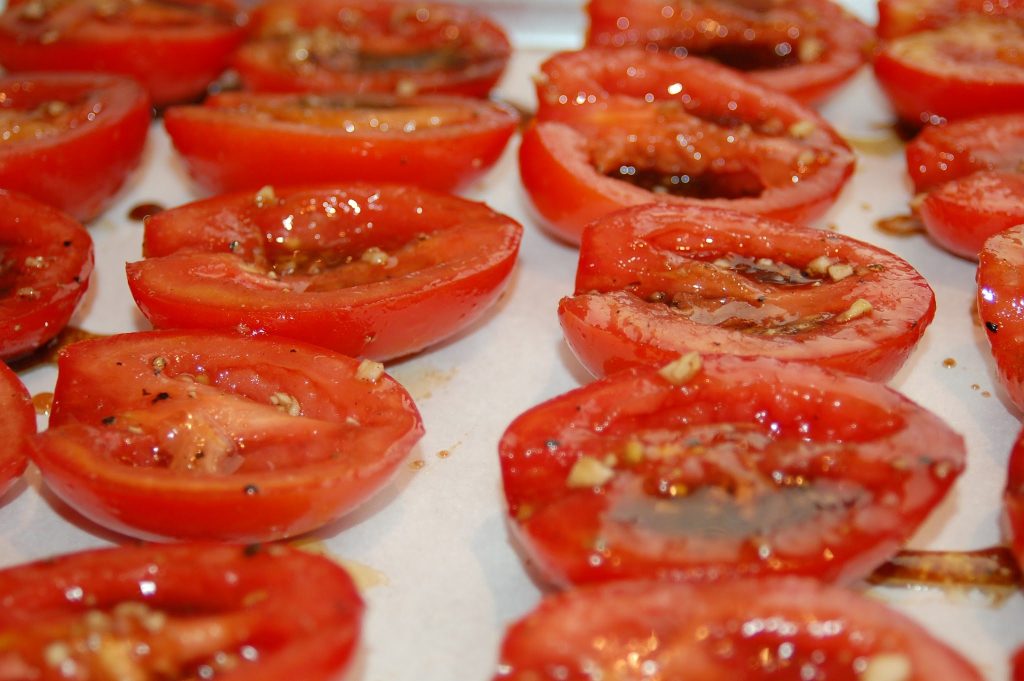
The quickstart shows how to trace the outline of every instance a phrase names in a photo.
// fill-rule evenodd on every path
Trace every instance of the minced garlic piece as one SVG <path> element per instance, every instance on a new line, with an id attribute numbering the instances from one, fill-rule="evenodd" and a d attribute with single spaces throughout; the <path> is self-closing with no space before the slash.
<path id="1" fill-rule="evenodd" d="M 290 416 L 299 416 L 301 413 L 301 407 L 299 401 L 293 396 L 284 392 L 277 392 L 269 397 L 269 402 Z"/>
<path id="2" fill-rule="evenodd" d="M 809 37 L 800 41 L 797 47 L 797 55 L 801 63 L 808 63 L 816 61 L 824 53 L 826 46 L 822 40 L 814 37 Z"/>
<path id="3" fill-rule="evenodd" d="M 631 439 L 626 443 L 624 454 L 626 461 L 633 464 L 637 464 L 643 461 L 645 457 L 645 449 L 642 443 L 636 439 Z"/>
<path id="4" fill-rule="evenodd" d="M 910 660 L 906 655 L 898 653 L 880 653 L 868 659 L 866 667 L 859 675 L 859 681 L 910 681 L 912 673 L 912 666 Z"/>
<path id="5" fill-rule="evenodd" d="M 801 120 L 789 126 L 788 130 L 789 136 L 799 139 L 806 139 L 813 135 L 817 130 L 817 126 L 812 121 L 806 120 Z"/>
<path id="6" fill-rule="evenodd" d="M 873 308 L 870 302 L 864 299 L 856 299 L 847 310 L 836 317 L 836 320 L 840 322 L 846 322 L 872 312 Z"/>
<path id="7" fill-rule="evenodd" d="M 396 83 L 395 94 L 400 97 L 410 97 L 416 95 L 418 91 L 418 85 L 411 79 L 401 79 Z"/>
<path id="8" fill-rule="evenodd" d="M 588 456 L 582 456 L 572 467 L 566 480 L 566 486 L 570 488 L 583 488 L 598 487 L 605 484 L 614 477 L 614 470 L 595 458 Z"/>
<path id="9" fill-rule="evenodd" d="M 26 268 L 37 269 L 44 269 L 47 265 L 45 256 L 31 256 L 25 258 L 24 265 Z"/>
<path id="10" fill-rule="evenodd" d="M 254 199 L 257 207 L 262 208 L 277 202 L 276 194 L 273 185 L 264 185 L 255 195 Z"/>
<path id="11" fill-rule="evenodd" d="M 387 253 L 378 247 L 371 247 L 364 252 L 361 256 L 361 261 L 374 265 L 381 266 L 387 264 L 389 257 Z"/>
<path id="12" fill-rule="evenodd" d="M 62 642 L 57 642 L 47 645 L 43 652 L 44 661 L 48 667 L 55 668 L 59 667 L 71 657 L 71 650 L 69 644 Z"/>
<path id="13" fill-rule="evenodd" d="M 383 375 L 384 367 L 381 363 L 370 360 L 363 360 L 358 367 L 356 373 L 356 378 L 360 380 L 371 382 L 375 382 Z"/>
<path id="14" fill-rule="evenodd" d="M 805 269 L 809 274 L 822 275 L 826 274 L 829 268 L 835 264 L 834 260 L 827 256 L 822 255 L 815 258 L 807 264 Z"/>
<path id="15" fill-rule="evenodd" d="M 854 274 L 854 269 L 850 264 L 844 263 L 831 265 L 827 268 L 828 276 L 834 281 L 840 281 Z"/>
<path id="16" fill-rule="evenodd" d="M 702 360 L 699 353 L 692 351 L 682 356 L 678 359 L 664 366 L 659 370 L 659 374 L 669 382 L 675 385 L 682 385 L 690 381 L 702 368 Z"/>
<path id="17" fill-rule="evenodd" d="M 32 287 L 22 287 L 17 289 L 16 294 L 18 297 L 25 298 L 39 298 L 41 294 L 38 290 Z"/>

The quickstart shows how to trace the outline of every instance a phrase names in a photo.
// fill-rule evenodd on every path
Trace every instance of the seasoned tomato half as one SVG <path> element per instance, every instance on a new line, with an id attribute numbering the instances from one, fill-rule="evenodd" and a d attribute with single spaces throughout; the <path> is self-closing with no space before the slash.
<path id="1" fill-rule="evenodd" d="M 954 22 L 935 29 L 906 35 L 887 43 L 875 57 L 874 68 L 878 81 L 899 117 L 911 124 L 935 123 L 981 115 L 1024 110 L 1024 19 L 1001 16 L 968 15 Z"/>
<path id="2" fill-rule="evenodd" d="M 502 646 L 499 670 L 493 681 L 589 681 L 597 678 L 636 681 L 647 679 L 699 679 L 703 681 L 753 681 L 773 679 L 827 679 L 837 681 L 911 680 L 981 681 L 983 677 L 963 657 L 933 637 L 919 625 L 873 599 L 808 580 L 776 578 L 697 587 L 684 584 L 655 584 L 640 581 L 587 587 L 546 598 L 539 607 L 508 629 Z"/>
<path id="3" fill-rule="evenodd" d="M 76 221 L 66 214 L 32 199 L 0 189 L 0 360 L 8 360 L 20 357 L 41 346 L 54 337 L 64 328 L 86 290 L 93 267 L 93 245 L 88 232 Z"/>
<path id="4" fill-rule="evenodd" d="M 979 172 L 963 178 L 951 181 L 929 192 L 916 209 L 930 237 L 945 249 L 966 258 L 977 259 L 980 251 L 989 237 L 1024 222 L 1024 173 Z"/>
<path id="5" fill-rule="evenodd" d="M 504 484 L 513 530 L 543 577 L 558 585 L 643 577 L 693 581 L 712 581 L 775 574 L 807 575 L 823 581 L 847 583 L 866 575 L 896 552 L 944 495 L 964 466 L 964 442 L 939 418 L 881 384 L 799 363 L 690 353 L 664 367 L 627 370 L 555 398 L 524 413 L 509 426 L 499 445 Z"/>
<path id="6" fill-rule="evenodd" d="M 604 217 L 584 230 L 574 296 L 561 300 L 558 313 L 569 346 L 591 373 L 601 375 L 635 364 L 660 365 L 689 350 L 804 361 L 876 380 L 888 380 L 902 365 L 934 316 L 934 294 L 924 278 L 905 261 L 882 249 L 833 232 L 795 226 L 737 212 L 693 207 L 657 205 L 630 209 Z"/>
<path id="7" fill-rule="evenodd" d="M 22 192 L 71 214 L 78 220 L 90 220 L 101 212 L 124 183 L 129 173 L 139 164 L 150 122 L 149 100 L 139 86 L 125 78 L 86 74 L 26 74 L 0 78 L 0 187 Z"/>
<path id="8" fill-rule="evenodd" d="M 1024 566 L 1024 432 L 1015 441 L 1010 455 L 1006 487 L 1004 496 L 1006 528 L 1009 540 L 1019 565 Z"/>
<path id="9" fill-rule="evenodd" d="M 130 77 L 143 86 L 156 106 L 197 98 L 203 94 L 206 88 L 227 66 L 231 54 L 244 38 L 244 31 L 233 0 L 15 0 L 0 17 L 0 63 L 9 71 L 81 71 L 115 73 Z"/>
<path id="10" fill-rule="evenodd" d="M 16 374 L 0 361 L 0 413 L 4 414 L 0 422 L 0 442 L 4 443 L 0 455 L 0 498 L 14 483 L 24 470 L 27 462 L 25 448 L 27 439 L 36 432 L 36 418 L 31 396 Z"/>
<path id="11" fill-rule="evenodd" d="M 979 171 L 987 170 L 1020 172 L 1024 152 L 1024 113 L 981 117 L 925 128 L 907 145 L 905 151 L 908 172 L 918 193 L 930 190 L 948 181 Z"/>
<path id="12" fill-rule="evenodd" d="M 760 2 L 738 3 L 725 0 L 684 0 L 678 3 L 659 0 L 590 0 L 588 11 L 590 22 L 586 44 L 601 47 L 632 47 L 705 57 L 746 72 L 754 81 L 808 103 L 821 100 L 840 86 L 864 64 L 873 35 L 870 28 L 839 5 L 828 0 L 803 0 L 799 3 Z"/>
<path id="13" fill-rule="evenodd" d="M 359 637 L 363 604 L 347 572 L 327 559 L 281 546 L 252 547 L 201 545 L 152 545 L 93 550 L 0 570 L 0 592 L 4 606 L 0 611 L 0 667 L 6 679 L 64 679 L 72 681 L 124 681 L 128 679 L 222 679 L 226 681 L 270 681 L 286 678 L 321 681 L 336 679 L 348 665 Z"/>
<path id="14" fill-rule="evenodd" d="M 616 209 L 655 201 L 730 208 L 796 222 L 807 222 L 821 215 L 833 202 L 854 168 L 854 156 L 835 132 L 821 117 L 789 98 L 755 84 L 730 69 L 694 57 L 680 58 L 660 52 L 641 57 L 631 51 L 594 49 L 557 55 L 544 64 L 538 87 L 538 123 L 525 132 L 519 157 L 522 180 L 537 210 L 555 235 L 577 244 L 584 225 Z"/>
<path id="15" fill-rule="evenodd" d="M 159 328 L 195 327 L 278 334 L 322 345 L 350 355 L 385 359 L 416 352 L 457 332 L 481 316 L 501 294 L 515 265 L 522 229 L 518 223 L 478 203 L 407 186 L 355 184 L 350 186 L 241 193 L 199 202 L 152 216 L 146 226 L 144 252 L 148 259 L 127 265 L 129 285 L 143 313 Z"/>
<path id="16" fill-rule="evenodd" d="M 984 325 L 995 361 L 998 376 L 1008 396 L 1018 409 L 1024 411 L 1024 225 L 1020 225 L 988 238 L 980 252 L 977 274 L 978 294 L 978 313 Z"/>
<path id="17" fill-rule="evenodd" d="M 879 0 L 877 32 L 880 38 L 888 40 L 910 34 L 937 28 L 953 23 L 965 16 L 976 15 L 995 17 L 1024 17 L 1024 3 L 1019 0 L 1000 0 L 996 3 L 989 0 Z"/>
<path id="18" fill-rule="evenodd" d="M 470 183 L 496 163 L 518 123 L 518 113 L 502 104 L 470 98 L 438 97 L 398 98 L 386 95 L 340 95 L 228 93 L 208 98 L 202 106 L 173 107 L 166 112 L 163 120 L 175 146 L 185 158 L 190 172 L 202 188 L 213 193 L 258 188 L 267 184 L 294 184 L 337 181 L 381 181 L 409 183 L 441 191 L 452 191 Z"/>
<path id="19" fill-rule="evenodd" d="M 374 362 L 355 360 L 318 347 L 282 340 L 184 331 L 129 334 L 73 344 L 61 353 L 49 428 L 30 443 L 30 454 L 51 490 L 92 521 L 127 535 L 159 539 L 211 539 L 227 541 L 263 541 L 296 535 L 320 527 L 349 511 L 387 483 L 423 430 L 411 397 Z"/>
<path id="20" fill-rule="evenodd" d="M 428 1 L 382 0 L 272 0 L 255 11 L 252 21 L 252 39 L 236 53 L 235 66 L 248 89 L 277 91 L 374 92 L 407 96 L 422 93 L 442 93 L 486 97 L 502 74 L 511 52 L 510 42 L 501 28 L 470 6 Z"/>

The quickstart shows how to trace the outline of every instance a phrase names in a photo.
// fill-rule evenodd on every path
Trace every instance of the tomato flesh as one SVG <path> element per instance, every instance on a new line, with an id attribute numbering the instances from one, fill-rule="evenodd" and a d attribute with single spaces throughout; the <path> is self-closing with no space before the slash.
<path id="1" fill-rule="evenodd" d="M 264 202 L 263 193 L 232 194 L 156 214 L 147 223 L 144 250 L 148 260 L 128 264 L 129 285 L 142 311 L 157 328 L 196 327 L 278 334 L 320 344 L 349 355 L 385 359 L 416 352 L 455 333 L 480 317 L 501 293 L 513 269 L 521 236 L 520 225 L 480 204 L 411 187 L 355 184 L 343 187 L 279 190 Z"/>
<path id="2" fill-rule="evenodd" d="M 704 57 L 747 72 L 751 79 L 766 87 L 781 91 L 805 103 L 820 101 L 841 86 L 864 62 L 872 34 L 870 28 L 830 0 L 810 0 L 796 5 L 780 3 L 735 3 L 718 0 L 697 0 L 680 3 L 668 3 L 663 0 L 594 0 L 588 4 L 589 26 L 587 45 L 602 47 L 636 47 Z"/>
<path id="3" fill-rule="evenodd" d="M 142 85 L 156 107 L 197 98 L 227 66 L 230 55 L 242 41 L 245 31 L 236 18 L 237 8 L 232 0 L 105 0 L 101 2 L 86 0 L 27 0 L 11 3 L 0 18 L 0 62 L 9 71 L 80 71 L 114 73 L 130 77 Z"/>
<path id="4" fill-rule="evenodd" d="M 164 122 L 177 150 L 186 158 L 190 173 L 202 188 L 213 193 L 258 188 L 267 184 L 297 184 L 336 181 L 382 181 L 409 183 L 440 191 L 451 191 L 466 186 L 485 172 L 498 160 L 517 124 L 519 116 L 506 106 L 481 100 L 446 97 L 400 99 L 391 96 L 285 95 L 229 93 L 209 98 L 202 106 L 174 107 L 165 112 Z"/>
<path id="5" fill-rule="evenodd" d="M 951 180 L 963 177 L 977 171 L 987 170 L 1000 171 L 1019 171 L 1021 160 L 1024 156 L 1024 115 L 1019 114 L 980 117 L 926 128 L 908 144 L 905 151 L 908 171 L 917 192 L 924 192 Z"/>
<path id="6" fill-rule="evenodd" d="M 978 313 L 984 325 L 996 366 L 998 377 L 1008 396 L 1018 409 L 1024 410 L 1024 321 L 1024 275 L 1024 226 L 1017 226 L 988 238 L 978 256 L 979 261 L 977 273 L 978 295 Z"/>
<path id="7" fill-rule="evenodd" d="M 630 51 L 592 50 L 556 55 L 543 65 L 544 78 L 538 84 L 538 124 L 525 131 L 520 152 L 520 173 L 530 197 L 552 234 L 577 244 L 584 225 L 616 209 L 656 201 L 730 208 L 796 222 L 809 222 L 828 209 L 852 171 L 854 160 L 847 146 L 821 117 L 790 99 L 755 84 L 729 69 L 695 58 L 681 59 L 661 52 L 640 57 Z"/>
<path id="8" fill-rule="evenodd" d="M 690 355 L 690 375 L 676 376 L 650 368 L 629 369 L 539 405 L 514 420 L 499 443 L 506 499 L 515 534 L 543 576 L 558 585 L 645 577 L 689 581 L 710 581 L 775 574 L 811 575 L 822 581 L 848 582 L 864 576 L 896 551 L 945 494 L 964 465 L 964 442 L 938 418 L 883 385 L 801 364 L 710 355 L 694 366 Z"/>
<path id="9" fill-rule="evenodd" d="M 329 681 L 347 667 L 359 636 L 363 605 L 348 574 L 327 559 L 279 546 L 269 548 L 203 545 L 121 547 L 77 553 L 0 571 L 0 636 L 5 641 L 0 653 L 0 674 L 3 678 L 87 681 L 206 678 L 264 681 L 292 676 L 310 681 Z"/>
<path id="10" fill-rule="evenodd" d="M 1024 17 L 1024 4 L 1017 0 L 1001 0 L 997 3 L 986 0 L 879 0 L 877 33 L 881 39 L 889 40 L 910 34 L 938 28 L 955 22 L 967 15 L 978 15 L 992 17 Z"/>
<path id="11" fill-rule="evenodd" d="M 1018 436 L 1010 453 L 1006 487 L 1004 495 L 1005 518 L 1009 541 L 1019 565 L 1024 566 L 1024 436 Z"/>
<path id="12" fill-rule="evenodd" d="M 32 199 L 0 189 L 0 360 L 9 360 L 25 355 L 55 337 L 67 323 L 87 288 L 93 267 L 93 248 L 91 238 L 83 226 L 68 215 Z"/>
<path id="13" fill-rule="evenodd" d="M 80 513 L 106 527 L 140 538 L 260 541 L 295 535 L 320 527 L 347 512 L 385 485 L 423 431 L 419 415 L 409 395 L 377 367 L 315 347 L 285 341 L 193 332 L 151 332 L 76 343 L 61 354 L 49 429 L 31 442 L 30 453 L 51 489 Z"/>
<path id="14" fill-rule="evenodd" d="M 324 0 L 279 0 L 263 4 L 253 15 L 252 28 L 255 38 L 237 52 L 234 63 L 246 88 L 265 91 L 374 92 L 407 96 L 422 93 L 440 93 L 486 97 L 505 69 L 512 48 L 502 29 L 471 7 L 435 2 Z"/>
<path id="15" fill-rule="evenodd" d="M 837 681 L 861 681 L 872 679 L 979 681 L 983 678 L 963 657 L 931 636 L 920 625 L 877 602 L 847 590 L 821 585 L 809 580 L 779 578 L 699 586 L 629 582 L 586 587 L 548 597 L 535 610 L 509 628 L 502 645 L 500 668 L 493 681 L 589 681 L 596 678 L 635 681 L 646 679 L 700 679 L 704 681 L 755 681 L 763 679 L 826 679 Z"/>
<path id="16" fill-rule="evenodd" d="M 5 416 L 0 422 L 0 440 L 5 444 L 0 456 L 0 499 L 13 485 L 24 471 L 27 461 L 25 449 L 27 439 L 36 432 L 35 412 L 31 397 L 17 375 L 0 361 L 0 412 Z"/>
<path id="17" fill-rule="evenodd" d="M 661 365 L 689 350 L 804 361 L 878 380 L 888 380 L 902 365 L 934 316 L 934 294 L 924 278 L 902 259 L 879 248 L 827 231 L 798 227 L 732 211 L 661 205 L 633 208 L 603 218 L 585 229 L 576 281 L 576 294 L 560 301 L 559 316 L 568 344 L 583 364 L 595 375 L 604 375 L 624 367 L 638 364 Z"/>

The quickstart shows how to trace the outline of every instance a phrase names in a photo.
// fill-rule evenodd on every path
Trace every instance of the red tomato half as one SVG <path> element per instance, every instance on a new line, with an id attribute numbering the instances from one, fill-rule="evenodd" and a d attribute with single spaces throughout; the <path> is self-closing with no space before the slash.
<path id="1" fill-rule="evenodd" d="M 935 314 L 934 294 L 925 279 L 905 261 L 879 248 L 833 232 L 799 227 L 741 213 L 695 207 L 656 205 L 629 209 L 603 218 L 585 229 L 576 281 L 576 295 L 560 301 L 559 316 L 569 345 L 589 371 L 600 376 L 633 364 L 662 365 L 689 350 L 804 361 L 878 380 L 888 380 L 902 365 Z"/>
<path id="2" fill-rule="evenodd" d="M 797 574 L 846 583 L 864 576 L 894 553 L 941 499 L 964 466 L 964 443 L 942 420 L 883 385 L 801 364 L 724 356 L 700 358 L 695 352 L 662 369 L 638 368 L 619 373 L 553 399 L 524 413 L 511 424 L 499 444 L 505 492 L 515 533 L 542 575 L 558 585 L 643 577 L 693 581 L 712 581 L 767 574 Z"/>
<path id="3" fill-rule="evenodd" d="M 91 238 L 82 225 L 63 212 L 18 194 L 0 190 L 0 360 L 10 360 L 31 352 L 54 337 L 64 328 L 86 290 L 93 267 L 93 248 Z"/>
<path id="4" fill-rule="evenodd" d="M 26 440 L 36 432 L 35 410 L 29 393 L 16 374 L 0 361 L 0 413 L 4 414 L 0 422 L 0 440 L 3 444 L 0 454 L 0 498 L 11 487 L 24 470 L 27 462 L 25 450 Z"/>
<path id="5" fill-rule="evenodd" d="M 351 579 L 343 569 L 324 558 L 279 546 L 269 548 L 201 545 L 125 547 L 76 553 L 0 571 L 0 638 L 0 674 L 5 679 L 90 681 L 140 679 L 216 679 L 226 681 L 276 681 L 287 678 L 317 681 L 334 680 L 347 667 L 359 636 L 363 605 Z"/>
<path id="6" fill-rule="evenodd" d="M 1019 565 L 1024 567 L 1024 431 L 1015 442 L 1010 455 L 1006 487 L 1004 497 L 1006 526 L 1009 540 Z M 1024 657 L 1019 656 L 1023 662 Z"/>
<path id="7" fill-rule="evenodd" d="M 878 81 L 899 116 L 911 124 L 933 123 L 981 115 L 1024 110 L 1024 19 L 977 16 L 966 17 L 937 29 L 907 35 L 886 44 L 875 58 L 874 67 Z"/>
<path id="8" fill-rule="evenodd" d="M 722 0 L 690 0 L 668 3 L 663 0 L 591 0 L 588 6 L 590 22 L 587 45 L 603 47 L 633 46 L 705 57 L 747 72 L 751 79 L 767 87 L 781 91 L 805 103 L 821 100 L 843 84 L 864 62 L 873 33 L 870 28 L 840 6 L 828 0 L 803 0 L 799 3 L 739 3 Z"/>
<path id="9" fill-rule="evenodd" d="M 538 86 L 538 123 L 525 132 L 519 155 L 522 180 L 536 208 L 556 236 L 577 244 L 584 225 L 614 210 L 657 200 L 689 205 L 726 207 L 794 222 L 807 222 L 821 215 L 831 205 L 853 170 L 854 158 L 848 147 L 821 117 L 787 97 L 754 84 L 736 72 L 703 60 L 656 53 L 639 58 L 633 51 L 595 49 L 557 55 L 542 66 L 544 76 Z"/>
<path id="10" fill-rule="evenodd" d="M 979 117 L 938 126 L 927 126 L 906 147 L 907 168 L 917 192 L 926 191 L 950 180 L 960 178 L 980 170 L 1019 171 L 1024 152 L 1024 114 Z"/>
<path id="11" fill-rule="evenodd" d="M 917 209 L 929 236 L 944 248 L 962 257 L 975 259 L 989 237 L 1024 222 L 1024 173 L 978 172 L 961 179 L 951 181 L 929 192 Z"/>
<path id="12" fill-rule="evenodd" d="M 164 122 L 177 150 L 185 157 L 191 174 L 205 190 L 215 193 L 244 189 L 256 189 L 267 184 L 294 184 L 336 181 L 384 181 L 409 183 L 440 191 L 451 191 L 469 184 L 496 163 L 518 123 L 518 114 L 504 105 L 470 98 L 430 97 L 401 99 L 389 96 L 285 95 L 230 93 L 209 98 L 203 106 L 173 107 L 165 113 Z"/>
<path id="13" fill-rule="evenodd" d="M 1024 17 L 1024 3 L 1019 0 L 999 0 L 995 3 L 991 0 L 879 0 L 877 34 L 882 38 L 888 40 L 910 34 L 941 27 L 955 22 L 966 15 Z"/>
<path id="14" fill-rule="evenodd" d="M 977 274 L 978 294 L 978 313 L 984 325 L 995 361 L 998 376 L 1010 399 L 1020 410 L 1024 411 L 1024 224 L 990 237 L 980 252 Z"/>
<path id="15" fill-rule="evenodd" d="M 355 507 L 386 483 L 423 432 L 419 415 L 409 395 L 374 362 L 361 362 L 320 348 L 286 341 L 194 332 L 154 332 L 123 335 L 71 345 L 61 354 L 49 429 L 31 442 L 30 453 L 50 488 L 72 507 L 95 522 L 122 533 L 145 538 L 261 541 L 297 535 L 324 525 Z"/>
<path id="16" fill-rule="evenodd" d="M 144 92 L 128 79 L 103 75 L 49 74 L 28 74 L 20 77 L 8 76 L 0 80 L 0 187 L 22 192 L 71 214 L 77 219 L 85 221 L 97 216 L 123 184 L 129 173 L 139 164 L 150 122 L 149 102 Z"/>
<path id="17" fill-rule="evenodd" d="M 208 84 L 226 68 L 231 54 L 244 38 L 244 31 L 236 17 L 237 8 L 231 0 L 24 0 L 11 3 L 0 19 L 0 62 L 8 71 L 81 71 L 115 73 L 131 77 L 143 86 L 156 106 L 197 98 L 203 94 Z"/>
<path id="18" fill-rule="evenodd" d="M 300 189 L 227 195 L 153 215 L 146 225 L 145 261 L 128 264 L 129 285 L 143 313 L 159 328 L 194 327 L 278 334 L 322 345 L 349 355 L 385 359 L 416 352 L 459 331 L 481 316 L 503 291 L 516 261 L 522 229 L 518 223 L 477 203 L 409 187 L 357 184 L 339 188 Z"/>
<path id="19" fill-rule="evenodd" d="M 633 681 L 648 679 L 698 679 L 702 681 L 755 681 L 773 679 L 827 679 L 831 681 L 893 680 L 908 681 L 981 681 L 983 677 L 965 659 L 909 619 L 879 603 L 850 591 L 824 586 L 808 580 L 772 579 L 696 587 L 683 584 L 620 583 L 583 588 L 546 598 L 537 609 L 509 628 L 501 649 L 501 667 L 493 681 L 590 681 L 597 678 Z"/>
<path id="20" fill-rule="evenodd" d="M 234 63 L 247 89 L 276 91 L 375 92 L 406 96 L 423 93 L 441 93 L 486 97 L 503 72 L 512 48 L 502 29 L 472 7 L 453 4 L 396 0 L 273 0 L 262 5 L 252 16 L 254 38 L 237 53 Z"/>

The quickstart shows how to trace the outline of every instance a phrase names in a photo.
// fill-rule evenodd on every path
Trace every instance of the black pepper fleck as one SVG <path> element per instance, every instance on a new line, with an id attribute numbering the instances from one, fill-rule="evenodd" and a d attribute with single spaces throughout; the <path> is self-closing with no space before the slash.
<path id="1" fill-rule="evenodd" d="M 259 544 L 251 544 L 245 546 L 243 550 L 243 556 L 249 557 L 256 556 L 262 552 L 262 546 Z"/>
<path id="2" fill-rule="evenodd" d="M 109 416 L 104 418 L 103 418 L 101 422 L 105 425 L 110 425 L 114 423 L 117 417 L 113 416 Z"/>
<path id="3" fill-rule="evenodd" d="M 257 485 L 253 484 L 249 484 L 243 488 L 243 492 L 248 496 L 254 496 L 259 494 L 259 489 Z"/>
<path id="4" fill-rule="evenodd" d="M 986 321 L 985 324 L 986 329 L 992 333 L 996 333 L 999 331 L 999 327 L 998 323 Z"/>
<path id="5" fill-rule="evenodd" d="M 170 398 L 170 394 L 167 392 L 160 392 L 153 398 L 151 402 L 155 404 L 156 403 Z"/>

